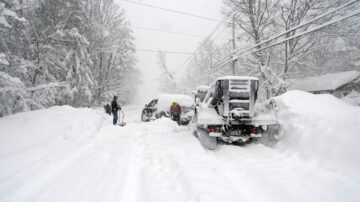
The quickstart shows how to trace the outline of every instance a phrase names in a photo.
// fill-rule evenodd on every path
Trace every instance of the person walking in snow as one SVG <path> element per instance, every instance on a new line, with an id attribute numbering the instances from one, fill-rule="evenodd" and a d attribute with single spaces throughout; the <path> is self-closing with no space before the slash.
<path id="1" fill-rule="evenodd" d="M 170 114 L 172 118 L 172 120 L 177 122 L 179 126 L 180 124 L 181 126 L 181 115 L 182 111 L 180 105 L 178 103 L 174 102 L 173 102 L 170 108 Z"/>
<path id="2" fill-rule="evenodd" d="M 117 124 L 118 116 L 118 110 L 121 110 L 121 108 L 118 104 L 117 101 L 118 97 L 116 96 L 114 96 L 113 101 L 111 103 L 112 112 L 113 116 L 113 125 L 116 125 Z"/>

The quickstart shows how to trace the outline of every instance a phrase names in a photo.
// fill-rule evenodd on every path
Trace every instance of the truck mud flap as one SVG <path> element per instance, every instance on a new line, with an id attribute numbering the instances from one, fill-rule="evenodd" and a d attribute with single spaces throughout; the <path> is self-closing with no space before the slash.
<path id="1" fill-rule="evenodd" d="M 276 125 L 270 125 L 266 127 L 268 127 L 266 131 L 264 131 L 261 138 L 260 137 L 260 142 L 265 145 L 270 147 L 274 145 L 277 141 L 277 138 L 276 140 L 275 135 L 277 135 L 279 131 L 279 125 L 275 124 Z"/>
<path id="2" fill-rule="evenodd" d="M 209 136 L 209 132 L 203 129 L 199 128 L 197 130 L 197 135 L 200 142 L 202 146 L 206 149 L 211 150 L 215 150 L 217 147 L 217 139 L 218 138 Z"/>

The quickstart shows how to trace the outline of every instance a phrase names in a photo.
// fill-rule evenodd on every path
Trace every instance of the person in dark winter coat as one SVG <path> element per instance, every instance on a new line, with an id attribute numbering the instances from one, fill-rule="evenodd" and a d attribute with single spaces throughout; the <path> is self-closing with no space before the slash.
<path id="1" fill-rule="evenodd" d="M 118 104 L 117 101 L 118 97 L 116 96 L 114 96 L 113 101 L 111 103 L 112 112 L 113 116 L 113 125 L 116 125 L 117 124 L 118 116 L 118 110 L 121 110 L 121 108 Z"/>
<path id="2" fill-rule="evenodd" d="M 180 105 L 178 103 L 174 102 L 173 102 L 170 108 L 170 114 L 172 118 L 172 120 L 177 122 L 179 126 L 180 124 L 181 126 L 181 115 L 182 111 Z"/>

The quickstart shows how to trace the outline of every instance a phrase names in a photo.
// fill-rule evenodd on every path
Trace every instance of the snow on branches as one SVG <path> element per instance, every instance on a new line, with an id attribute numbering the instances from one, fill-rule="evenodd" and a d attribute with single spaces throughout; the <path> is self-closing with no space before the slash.
<path id="1" fill-rule="evenodd" d="M 135 59 L 132 33 L 121 9 L 112 0 L 96 1 L 86 1 L 71 0 L 59 1 L 45 0 L 34 2 L 32 0 L 12 1 L 5 0 L 5 3 L 0 3 L 0 72 L 9 77 L 18 79 L 21 83 L 16 86 L 17 91 L 20 96 L 13 96 L 23 98 L 28 101 L 21 102 L 24 107 L 20 110 L 13 110 L 11 104 L 4 105 L 6 109 L 4 115 L 19 111 L 65 104 L 80 107 L 98 104 L 108 100 L 114 95 L 118 95 L 125 103 L 134 92 L 139 82 L 139 72 L 134 67 Z M 13 84 L 8 82 L 2 81 L 4 88 L 14 89 Z M 6 96 L 0 96 L 0 102 L 8 100 Z M 21 103 L 18 99 L 10 101 Z M 126 85 L 130 80 L 132 84 Z"/>

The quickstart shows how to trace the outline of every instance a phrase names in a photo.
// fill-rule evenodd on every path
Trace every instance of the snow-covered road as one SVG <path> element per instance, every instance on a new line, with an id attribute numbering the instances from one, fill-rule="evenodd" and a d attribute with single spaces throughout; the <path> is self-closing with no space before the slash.
<path id="1" fill-rule="evenodd" d="M 221 145 L 217 151 L 208 151 L 203 149 L 189 127 L 180 127 L 168 119 L 163 119 L 146 123 L 140 122 L 140 109 L 133 106 L 125 109 L 127 123 L 126 127 L 112 126 L 110 117 L 97 110 L 66 107 L 54 107 L 49 109 L 18 114 L 0 119 L 0 198 L 0 202 L 21 201 L 62 201 L 86 202 L 99 201 L 204 201 L 278 201 L 360 201 L 360 195 L 357 190 L 360 186 L 358 178 L 348 175 L 334 167 L 304 158 L 292 152 L 284 152 L 280 149 L 271 148 L 258 144 L 250 144 L 243 146 Z"/>

